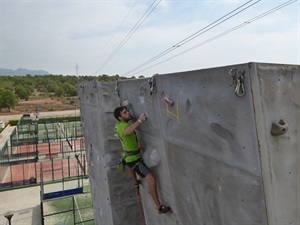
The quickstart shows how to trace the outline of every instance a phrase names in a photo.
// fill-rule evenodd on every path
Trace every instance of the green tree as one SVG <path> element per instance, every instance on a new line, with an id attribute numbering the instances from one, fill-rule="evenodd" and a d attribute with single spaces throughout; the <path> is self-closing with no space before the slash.
<path id="1" fill-rule="evenodd" d="M 0 88 L 8 90 L 11 90 L 12 92 L 14 85 L 14 83 L 10 77 L 4 76 L 0 76 Z"/>
<path id="2" fill-rule="evenodd" d="M 30 96 L 31 92 L 29 88 L 27 89 L 24 87 L 20 85 L 18 85 L 15 89 L 15 93 L 20 99 L 24 99 L 28 100 L 29 96 Z"/>
<path id="3" fill-rule="evenodd" d="M 74 85 L 73 85 L 69 83 L 64 83 L 62 86 L 62 87 L 64 91 L 67 96 L 75 96 L 77 95 L 77 91 Z"/>
<path id="4" fill-rule="evenodd" d="M 10 110 L 10 109 L 15 107 L 17 103 L 17 99 L 15 95 L 12 91 L 1 89 L 0 90 L 0 112 L 3 108 L 7 108 L 9 112 Z"/>
<path id="5" fill-rule="evenodd" d="M 55 92 L 55 88 L 56 89 L 58 85 L 53 81 L 49 81 L 49 82 L 46 87 L 47 91 L 50 92 Z"/>
<path id="6" fill-rule="evenodd" d="M 60 87 L 56 87 L 54 93 L 55 91 L 55 95 L 56 97 L 60 97 L 64 95 L 65 93 L 64 89 Z"/>

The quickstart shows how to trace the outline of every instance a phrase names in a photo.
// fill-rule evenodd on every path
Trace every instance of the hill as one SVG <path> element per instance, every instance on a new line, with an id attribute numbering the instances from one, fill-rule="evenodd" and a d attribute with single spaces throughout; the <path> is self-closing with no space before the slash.
<path id="1" fill-rule="evenodd" d="M 49 75 L 50 73 L 46 71 L 42 70 L 32 70 L 23 68 L 19 68 L 15 70 L 10 69 L 0 68 L 0 76 L 24 76 L 29 74 L 32 75 Z"/>

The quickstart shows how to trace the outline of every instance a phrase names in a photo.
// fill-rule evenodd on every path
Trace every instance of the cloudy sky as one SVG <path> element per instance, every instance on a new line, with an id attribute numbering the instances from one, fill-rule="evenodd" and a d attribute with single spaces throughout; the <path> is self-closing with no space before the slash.
<path id="1" fill-rule="evenodd" d="M 35 70 L 40 69 L 45 70 L 52 74 L 75 75 L 117 75 L 130 77 L 143 75 L 149 77 L 156 73 L 160 74 L 200 69 L 251 62 L 282 63 L 287 64 L 300 64 L 300 0 L 155 0 L 16 0 L 0 0 L 0 17 L 1 21 L 0 40 L 1 57 L 0 62 L 0 68 L 12 69 L 23 68 Z"/>

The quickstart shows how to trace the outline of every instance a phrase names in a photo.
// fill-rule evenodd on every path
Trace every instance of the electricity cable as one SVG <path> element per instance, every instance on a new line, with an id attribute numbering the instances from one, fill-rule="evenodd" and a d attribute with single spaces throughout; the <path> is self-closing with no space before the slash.
<path id="1" fill-rule="evenodd" d="M 97 70 L 94 74 L 95 74 L 105 66 L 117 53 L 125 44 L 129 39 L 135 32 L 143 23 L 149 16 L 151 14 L 161 1 L 162 0 L 159 0 L 155 5 L 153 4 L 157 1 L 155 0 L 152 3 L 143 15 L 138 21 L 135 25 L 126 36 L 115 49 L 112 53 L 104 62 Z"/>
<path id="2" fill-rule="evenodd" d="M 152 12 L 154 10 L 161 0 L 158 3 L 148 14 L 145 18 L 143 18 L 146 14 L 151 8 L 156 1 L 157 0 L 153 1 L 149 8 L 147 10 L 135 25 L 121 42 L 113 52 L 100 67 L 94 74 L 95 74 L 105 66 L 116 54 L 125 44 L 133 34 L 140 26 L 145 20 Z"/>
<path id="3" fill-rule="evenodd" d="M 245 6 L 253 0 L 250 0 L 237 8 L 218 19 L 210 24 L 201 29 L 193 34 L 174 45 L 173 46 L 154 57 L 143 63 L 131 70 L 125 73 L 125 75 L 127 75 L 139 69 L 161 57 L 178 48 L 192 40 L 201 35 L 207 32 L 217 26 L 233 17 L 251 7 L 256 4 L 262 0 L 259 0 L 248 6 L 244 8 L 232 15 L 231 14 L 243 7 Z"/>
<path id="4" fill-rule="evenodd" d="M 299 0 L 290 0 L 277 6 L 249 20 L 244 22 L 221 33 L 198 44 L 188 49 L 177 54 L 162 61 L 139 71 L 135 72 L 135 74 L 142 72 L 156 66 L 161 64 L 186 53 L 190 51 L 206 44 L 219 38 L 224 36 L 249 24 L 262 18 L 291 4 Z"/>
<path id="5" fill-rule="evenodd" d="M 127 18 L 135 7 L 137 3 L 140 0 L 136 0 L 134 4 L 131 7 L 127 14 L 119 25 L 110 37 L 108 41 L 104 45 L 100 51 L 100 52 L 104 52 L 103 51 L 107 46 L 109 46 L 109 44 L 115 35 L 119 30 Z M 97 57 L 99 54 L 92 60 L 93 62 Z"/>
<path id="6" fill-rule="evenodd" d="M 217 23 L 217 24 L 210 28 L 211 29 L 216 26 L 224 22 L 238 14 L 242 12 L 256 4 L 262 0 L 258 0 L 252 4 L 241 10 L 231 16 L 227 18 L 226 18 L 226 17 L 233 13 L 239 9 L 245 6 L 254 0 L 251 0 L 238 7 L 232 11 L 228 13 L 224 16 L 215 21 L 207 26 L 198 31 L 187 38 L 181 41 L 178 45 L 182 45 L 188 42 L 202 34 L 204 33 L 200 31 L 202 31 L 212 25 L 216 23 Z M 218 23 L 217 22 L 223 19 L 224 17 L 225 19 L 224 20 Z"/>

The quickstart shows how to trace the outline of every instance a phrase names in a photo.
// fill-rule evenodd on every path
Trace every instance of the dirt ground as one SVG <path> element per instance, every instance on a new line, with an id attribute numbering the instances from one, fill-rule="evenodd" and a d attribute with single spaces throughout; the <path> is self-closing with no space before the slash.
<path id="1" fill-rule="evenodd" d="M 0 112 L 0 116 L 3 115 L 8 115 L 21 114 L 30 113 L 28 114 L 35 113 L 38 109 L 38 112 L 44 112 L 61 111 L 78 109 L 79 107 L 79 103 L 77 97 L 69 98 L 57 98 L 43 97 L 45 98 L 39 97 L 41 98 L 33 98 L 26 101 L 27 100 L 19 100 L 17 105 L 12 109 L 11 108 L 9 112 L 7 109 L 2 109 Z"/>

